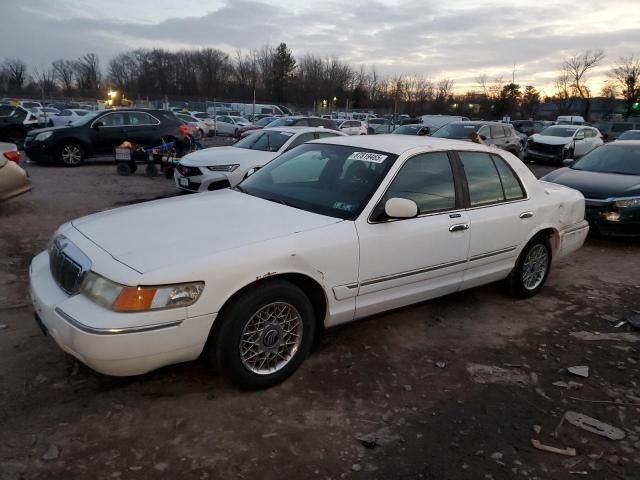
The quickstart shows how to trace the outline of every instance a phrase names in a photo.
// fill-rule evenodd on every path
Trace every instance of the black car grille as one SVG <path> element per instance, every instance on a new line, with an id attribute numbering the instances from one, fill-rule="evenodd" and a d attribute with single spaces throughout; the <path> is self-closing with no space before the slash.
<path id="1" fill-rule="evenodd" d="M 535 142 L 530 142 L 528 146 L 529 149 L 537 151 L 542 153 L 553 154 L 559 154 L 562 152 L 564 145 L 551 145 Z"/>
<path id="2" fill-rule="evenodd" d="M 63 236 L 59 236 L 55 240 L 50 252 L 49 260 L 51 273 L 58 286 L 68 294 L 72 295 L 78 292 L 86 274 L 90 270 L 91 263 L 89 259 L 76 247 Z"/>
<path id="3" fill-rule="evenodd" d="M 201 170 L 197 167 L 192 167 L 186 166 L 179 164 L 177 167 L 177 171 L 182 175 L 186 177 L 193 176 L 197 176 L 202 174 Z"/>

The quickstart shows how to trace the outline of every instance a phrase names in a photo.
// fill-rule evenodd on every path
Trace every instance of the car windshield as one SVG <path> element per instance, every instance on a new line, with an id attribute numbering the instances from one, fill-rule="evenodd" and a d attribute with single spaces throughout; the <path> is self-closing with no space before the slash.
<path id="1" fill-rule="evenodd" d="M 604 173 L 611 173 L 631 175 L 640 175 L 640 146 L 636 145 L 623 145 L 607 144 L 609 145 L 599 147 L 590 152 L 572 165 L 571 169 L 590 171 Z"/>
<path id="2" fill-rule="evenodd" d="M 471 134 L 479 129 L 483 125 L 477 124 L 455 124 L 451 123 L 446 125 L 445 125 L 440 128 L 431 135 L 434 137 L 453 139 L 469 139 Z"/>
<path id="3" fill-rule="evenodd" d="M 278 151 L 294 134 L 289 132 L 277 131 L 269 131 L 263 130 L 256 133 L 252 134 L 237 142 L 233 147 L 255 150 L 274 152 Z"/>
<path id="4" fill-rule="evenodd" d="M 246 118 L 238 116 L 233 116 L 231 117 L 235 122 L 240 123 L 251 123 Z"/>
<path id="5" fill-rule="evenodd" d="M 101 114 L 103 112 L 91 112 L 87 114 L 70 123 L 70 126 L 76 127 L 77 126 L 82 126 L 88 124 Z"/>
<path id="6" fill-rule="evenodd" d="M 566 137 L 572 137 L 577 129 L 573 128 L 568 128 L 556 126 L 552 126 L 545 129 L 539 134 L 543 136 Z"/>
<path id="7" fill-rule="evenodd" d="M 194 117 L 201 119 L 209 119 L 211 118 L 209 114 L 207 113 L 199 113 L 194 115 L 196 116 Z"/>
<path id="8" fill-rule="evenodd" d="M 619 140 L 640 140 L 640 130 L 631 130 L 625 132 L 618 137 Z"/>
<path id="9" fill-rule="evenodd" d="M 397 128 L 391 133 L 395 134 L 416 135 L 417 135 L 418 131 L 424 126 L 421 125 L 405 125 Z"/>
<path id="10" fill-rule="evenodd" d="M 269 127 L 288 126 L 289 126 L 293 125 L 296 120 L 296 118 L 288 117 L 282 117 L 268 124 Z"/>
<path id="11" fill-rule="evenodd" d="M 257 125 L 265 126 L 269 124 L 274 121 L 274 118 L 272 117 L 266 117 L 258 120 L 254 123 Z"/>
<path id="12" fill-rule="evenodd" d="M 239 185 L 238 189 L 248 194 L 311 212 L 347 220 L 354 220 L 360 213 L 398 156 L 390 153 L 365 149 L 358 147 L 317 143 L 310 143 L 301 145 L 281 155 L 249 177 Z"/>

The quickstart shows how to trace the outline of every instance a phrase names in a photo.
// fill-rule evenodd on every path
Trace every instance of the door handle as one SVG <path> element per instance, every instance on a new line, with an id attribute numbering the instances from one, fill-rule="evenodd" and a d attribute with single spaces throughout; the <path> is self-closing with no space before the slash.
<path id="1" fill-rule="evenodd" d="M 449 231 L 452 232 L 463 231 L 469 229 L 469 224 L 463 223 L 461 224 L 456 224 L 449 227 Z"/>
<path id="2" fill-rule="evenodd" d="M 519 218 L 523 219 L 530 218 L 534 216 L 534 213 L 531 211 L 525 211 L 527 212 L 522 212 L 519 216 Z"/>

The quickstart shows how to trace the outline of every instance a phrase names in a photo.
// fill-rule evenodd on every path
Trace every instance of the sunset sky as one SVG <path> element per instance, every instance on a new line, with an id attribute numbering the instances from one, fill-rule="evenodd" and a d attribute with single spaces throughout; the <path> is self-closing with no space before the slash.
<path id="1" fill-rule="evenodd" d="M 128 0 L 19 0 L 0 0 L 4 39 L 0 45 L 0 58 L 19 57 L 32 67 L 43 67 L 58 58 L 74 58 L 86 52 L 98 53 L 103 69 L 111 57 L 118 52 L 139 47 L 161 47 L 169 49 L 216 47 L 228 52 L 284 42 L 297 54 L 335 55 L 357 67 L 374 65 L 381 74 L 421 74 L 436 80 L 443 77 L 454 78 L 457 91 L 473 88 L 479 75 L 500 76 L 510 80 L 515 66 L 515 83 L 534 85 L 550 94 L 562 60 L 587 49 L 603 49 L 608 57 L 592 76 L 595 93 L 610 67 L 620 56 L 640 55 L 640 0 L 591 1 L 553 0 L 477 0 L 473 2 L 441 0 L 296 1 L 292 0 Z"/>

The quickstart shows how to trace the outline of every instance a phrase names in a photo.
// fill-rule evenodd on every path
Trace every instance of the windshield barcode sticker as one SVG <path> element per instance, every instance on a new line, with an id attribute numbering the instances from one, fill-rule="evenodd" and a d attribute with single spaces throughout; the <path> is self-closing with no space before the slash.
<path id="1" fill-rule="evenodd" d="M 355 160 L 371 162 L 376 163 L 381 163 L 386 160 L 388 156 L 386 155 L 376 153 L 364 152 L 354 152 L 347 158 L 350 160 Z"/>

